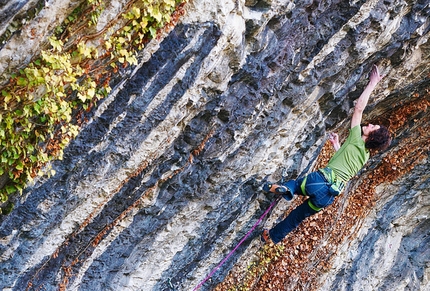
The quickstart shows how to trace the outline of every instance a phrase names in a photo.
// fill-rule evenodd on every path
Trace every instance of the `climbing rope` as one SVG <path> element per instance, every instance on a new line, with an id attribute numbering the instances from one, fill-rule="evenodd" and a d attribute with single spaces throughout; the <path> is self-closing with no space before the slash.
<path id="1" fill-rule="evenodd" d="M 222 266 L 247 238 L 255 229 L 278 201 L 279 201 L 281 197 L 277 197 L 270 205 L 268 208 L 259 219 L 247 233 L 242 239 L 230 253 L 212 270 L 207 277 L 196 286 L 193 290 L 194 291 L 198 290 L 204 283 L 208 281 L 217 270 Z"/>

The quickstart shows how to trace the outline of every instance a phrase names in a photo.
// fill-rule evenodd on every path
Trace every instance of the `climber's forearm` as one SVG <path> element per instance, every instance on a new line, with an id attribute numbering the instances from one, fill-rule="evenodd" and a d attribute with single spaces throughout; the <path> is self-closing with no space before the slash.
<path id="1" fill-rule="evenodd" d="M 333 146 L 336 152 L 337 151 L 340 149 L 341 145 L 338 143 L 334 144 L 333 145 Z"/>
<path id="2" fill-rule="evenodd" d="M 354 110 L 353 116 L 351 122 L 351 128 L 361 124 L 362 116 L 363 113 L 368 103 L 370 96 L 372 92 L 375 88 L 379 81 L 383 78 L 379 73 L 378 66 L 374 65 L 371 72 L 369 82 L 366 87 L 363 91 L 360 96 L 357 100 L 355 105 Z"/>

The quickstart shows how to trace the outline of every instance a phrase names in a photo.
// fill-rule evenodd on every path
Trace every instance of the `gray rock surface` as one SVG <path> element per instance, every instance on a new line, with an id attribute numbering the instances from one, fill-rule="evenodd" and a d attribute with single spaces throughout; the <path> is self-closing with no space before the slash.
<path id="1" fill-rule="evenodd" d="M 262 180 L 279 180 L 282 167 L 291 178 L 310 171 L 326 139 L 326 130 L 347 130 L 353 103 L 367 82 L 367 74 L 374 63 L 379 63 L 385 77 L 373 95 L 365 118 L 371 119 L 389 112 L 389 108 L 412 99 L 416 89 L 429 90 L 429 1 L 285 1 L 218 1 L 194 0 L 186 5 L 186 14 L 178 25 L 158 42 L 154 40 L 141 52 L 139 65 L 118 75 L 112 92 L 91 114 L 89 121 L 64 152 L 64 160 L 51 163 L 57 175 L 40 179 L 18 198 L 13 212 L 0 220 L 0 290 L 192 290 L 228 254 L 263 213 L 272 200 L 259 190 Z M 426 159 L 392 183 L 381 184 L 376 190 L 378 199 L 373 208 L 357 227 L 357 236 L 339 247 L 330 271 L 320 275 L 320 290 L 429 290 L 429 169 L 427 148 Z M 4 76 L 17 67 L 25 65 L 48 34 L 78 3 L 71 1 L 51 1 L 49 7 L 44 7 L 36 18 L 23 26 L 22 32 L 10 38 L 0 51 L 0 70 Z M 250 257 L 258 246 L 258 231 L 254 233 L 200 290 L 209 290 L 224 279 L 235 264 Z M 428 128 L 427 112 L 410 119 L 398 132 L 389 152 L 396 152 L 402 140 L 415 132 L 414 122 Z M 290 204 L 281 202 L 265 225 L 273 223 Z M 30 41 L 25 32 L 42 25 L 46 28 L 39 37 Z M 370 161 L 367 170 L 380 164 L 383 156 L 379 155 Z M 21 1 L 15 0 L 0 7 L 22 7 Z M 352 189 L 363 181 L 357 178 L 348 188 Z M 285 286 L 285 290 L 302 290 L 297 286 Z M 104 13 L 113 13 L 117 7 L 111 6 Z"/>

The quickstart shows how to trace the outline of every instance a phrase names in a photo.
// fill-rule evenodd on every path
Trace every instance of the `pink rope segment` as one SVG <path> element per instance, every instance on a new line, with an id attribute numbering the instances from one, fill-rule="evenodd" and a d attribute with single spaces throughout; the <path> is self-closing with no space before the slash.
<path id="1" fill-rule="evenodd" d="M 247 233 L 242 239 L 230 253 L 212 270 L 207 277 L 196 286 L 193 290 L 194 291 L 198 290 L 204 283 L 208 281 L 217 270 L 224 264 L 239 247 L 246 239 L 255 229 L 278 201 L 279 201 L 280 197 L 279 197 L 273 201 L 268 208 L 259 219 Z"/>

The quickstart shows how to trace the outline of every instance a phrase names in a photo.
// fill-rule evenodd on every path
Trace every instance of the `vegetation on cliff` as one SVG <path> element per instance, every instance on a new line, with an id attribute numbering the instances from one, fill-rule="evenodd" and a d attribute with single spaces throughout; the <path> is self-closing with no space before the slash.
<path id="1" fill-rule="evenodd" d="M 1 88 L 0 105 L 0 203 L 6 202 L 11 194 L 21 190 L 38 175 L 56 173 L 48 167 L 42 172 L 42 168 L 53 159 L 61 159 L 63 150 L 71 140 L 78 134 L 79 128 L 85 120 L 85 111 L 89 111 L 97 101 L 107 96 L 110 91 L 110 76 L 126 66 L 137 64 L 137 54 L 151 38 L 155 38 L 160 30 L 171 28 L 183 12 L 182 8 L 185 0 L 162 0 L 158 1 L 138 0 L 128 2 L 116 16 L 100 30 L 96 30 L 96 25 L 108 2 L 101 0 L 87 0 L 73 11 L 62 24 L 55 29 L 39 56 L 18 72 L 12 73 L 9 82 Z M 3 213 L 10 211 L 11 205 L 2 208 Z"/>

